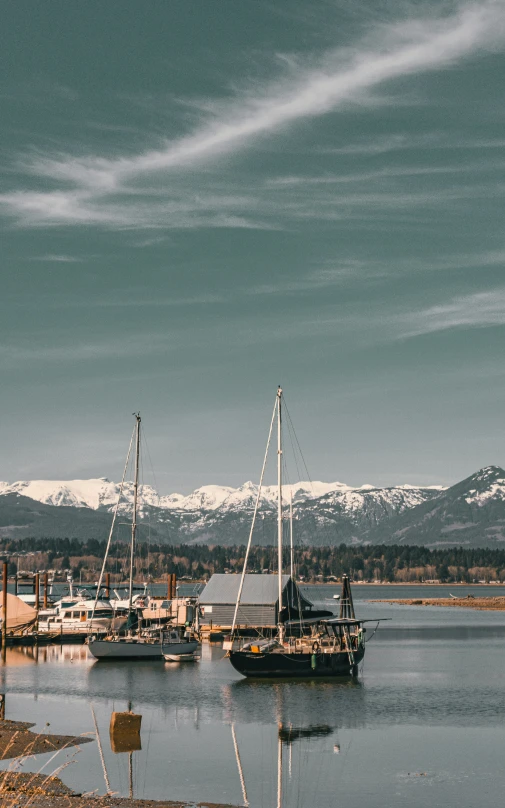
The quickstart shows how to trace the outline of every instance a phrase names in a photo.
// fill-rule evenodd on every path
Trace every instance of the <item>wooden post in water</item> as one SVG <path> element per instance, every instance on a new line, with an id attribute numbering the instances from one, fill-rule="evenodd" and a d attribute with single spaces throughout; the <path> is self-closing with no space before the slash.
<path id="1" fill-rule="evenodd" d="M 40 599 L 40 575 L 38 571 L 35 575 L 35 608 L 37 612 L 39 611 Z"/>
<path id="2" fill-rule="evenodd" d="M 3 562 L 2 589 L 2 661 L 5 662 L 6 651 L 7 631 L 7 571 L 8 569 L 7 562 Z"/>
<path id="3" fill-rule="evenodd" d="M 168 573 L 167 576 L 167 600 L 171 602 L 172 596 L 172 578 L 170 573 Z"/>
<path id="4" fill-rule="evenodd" d="M 106 599 L 110 599 L 110 572 L 106 572 L 106 580 L 105 591 Z"/>
<path id="5" fill-rule="evenodd" d="M 14 578 L 14 593 L 17 597 L 18 593 L 18 571 L 16 568 L 16 572 Z"/>
<path id="6" fill-rule="evenodd" d="M 44 578 L 43 587 L 44 585 L 43 594 L 43 608 L 46 609 L 48 608 L 48 573 L 46 570 L 44 574 Z"/>
<path id="7" fill-rule="evenodd" d="M 177 580 L 176 575 L 174 572 L 172 575 L 172 598 L 176 598 L 177 596 L 177 588 L 176 584 Z"/>

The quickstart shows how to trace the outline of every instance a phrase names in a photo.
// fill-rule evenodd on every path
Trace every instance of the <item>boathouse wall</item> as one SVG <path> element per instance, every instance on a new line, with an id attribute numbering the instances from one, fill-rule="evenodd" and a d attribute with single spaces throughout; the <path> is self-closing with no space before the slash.
<path id="1" fill-rule="evenodd" d="M 274 628 L 278 622 L 278 576 L 274 574 L 246 574 L 237 616 L 237 627 Z M 199 596 L 200 616 L 200 625 L 204 628 L 215 628 L 230 629 L 233 623 L 233 619 L 241 578 L 240 574 L 214 574 Z M 304 609 L 311 608 L 312 604 L 301 594 L 295 582 L 287 575 L 282 575 L 283 595 L 283 607 L 287 606 L 291 609 L 297 609 L 299 604 Z"/>
<path id="2" fill-rule="evenodd" d="M 255 605 L 247 605 L 239 608 L 237 618 L 237 626 L 273 628 L 277 625 L 277 610 L 275 606 Z M 208 606 L 203 608 L 203 614 L 200 620 L 200 625 L 218 626 L 222 628 L 232 628 L 235 605 L 223 604 L 213 604 L 210 611 Z"/>

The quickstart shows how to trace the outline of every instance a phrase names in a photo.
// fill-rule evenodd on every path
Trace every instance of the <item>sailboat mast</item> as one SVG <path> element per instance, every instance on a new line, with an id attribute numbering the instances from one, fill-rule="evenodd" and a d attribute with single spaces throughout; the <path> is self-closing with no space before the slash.
<path id="1" fill-rule="evenodd" d="M 135 472 L 134 479 L 133 502 L 132 528 L 131 537 L 130 571 L 129 582 L 129 610 L 132 611 L 133 593 L 133 579 L 134 557 L 137 523 L 138 482 L 139 472 L 140 440 L 140 428 L 141 418 L 139 413 L 135 413 L 136 421 L 135 452 Z"/>
<path id="2" fill-rule="evenodd" d="M 292 488 L 291 486 L 290 501 L 290 576 L 293 580 L 294 570 L 294 560 L 293 537 L 293 497 Z"/>
<path id="3" fill-rule="evenodd" d="M 279 385 L 277 393 L 277 400 L 278 452 L 278 523 L 278 599 L 279 621 L 280 628 L 280 614 L 282 610 L 282 543 L 283 539 L 282 502 L 282 411 L 281 406 L 282 390 Z"/>
<path id="4" fill-rule="evenodd" d="M 278 756 L 277 779 L 277 808 L 282 808 L 283 797 L 282 793 L 283 777 L 283 766 L 282 743 L 282 737 L 281 735 L 282 725 L 283 724 L 279 723 L 278 728 Z"/>

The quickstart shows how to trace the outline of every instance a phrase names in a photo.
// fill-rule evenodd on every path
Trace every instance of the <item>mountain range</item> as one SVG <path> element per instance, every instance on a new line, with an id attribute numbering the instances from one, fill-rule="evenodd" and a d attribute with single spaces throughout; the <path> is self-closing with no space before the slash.
<path id="1" fill-rule="evenodd" d="M 301 482 L 285 486 L 284 493 L 286 504 L 292 496 L 295 541 L 307 545 L 330 545 L 342 543 L 367 543 L 484 546 L 500 546 L 505 539 L 505 471 L 498 466 L 489 466 L 449 488 L 404 485 L 382 488 L 366 485 L 356 488 L 341 483 Z M 117 502 L 120 486 L 106 478 L 85 480 L 61 481 L 34 480 L 11 483 L 0 482 L 0 537 L 22 538 L 43 536 L 89 538 L 105 538 L 109 533 L 112 513 Z M 238 488 L 210 485 L 199 488 L 188 495 L 174 494 L 159 496 L 152 486 L 142 485 L 140 495 L 140 537 L 172 544 L 187 543 L 244 544 L 247 540 L 258 489 L 254 483 L 248 482 Z M 276 539 L 276 486 L 262 488 L 261 505 L 254 536 L 255 543 L 272 544 Z M 125 484 L 119 508 L 123 524 L 132 510 L 133 485 Z"/>

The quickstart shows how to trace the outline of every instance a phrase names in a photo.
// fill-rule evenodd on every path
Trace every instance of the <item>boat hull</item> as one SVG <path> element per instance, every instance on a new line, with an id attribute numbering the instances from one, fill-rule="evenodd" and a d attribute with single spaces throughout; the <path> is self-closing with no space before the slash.
<path id="1" fill-rule="evenodd" d="M 350 660 L 347 652 L 324 653 L 301 653 L 285 654 L 276 652 L 263 654 L 244 651 L 230 651 L 229 655 L 230 661 L 235 670 L 244 676 L 252 678 L 312 678 L 357 675 L 357 667 L 364 656 L 364 648 L 360 647 L 353 655 L 353 661 Z"/>
<path id="2" fill-rule="evenodd" d="M 196 661 L 198 658 L 195 652 L 187 653 L 175 655 L 168 654 L 164 654 L 165 661 L 170 662 L 181 662 Z"/>
<path id="3" fill-rule="evenodd" d="M 161 647 L 161 652 L 167 661 L 177 661 L 181 656 L 194 655 L 197 649 L 199 644 L 197 640 L 191 640 L 189 641 L 185 641 L 169 643 L 163 643 Z"/>
<path id="4" fill-rule="evenodd" d="M 99 639 L 93 639 L 88 644 L 89 650 L 94 657 L 99 660 L 123 660 L 152 659 L 163 660 L 161 649 L 161 643 L 157 642 L 153 643 L 142 642 L 127 640 L 111 641 Z"/>

